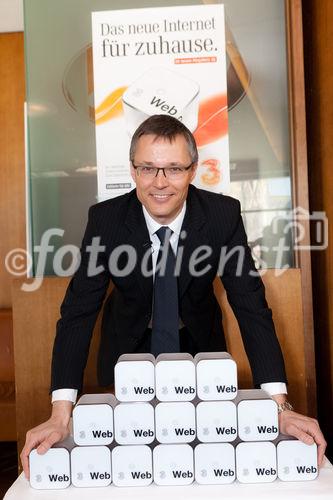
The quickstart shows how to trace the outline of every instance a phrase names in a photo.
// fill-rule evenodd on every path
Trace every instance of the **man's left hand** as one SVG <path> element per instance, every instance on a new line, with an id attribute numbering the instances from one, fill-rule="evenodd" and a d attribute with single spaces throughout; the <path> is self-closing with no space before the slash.
<path id="1" fill-rule="evenodd" d="M 317 420 L 297 413 L 295 411 L 285 410 L 279 414 L 279 428 L 281 433 L 292 436 L 309 445 L 316 443 L 318 447 L 318 465 L 320 466 L 322 463 L 327 444 L 321 431 Z"/>

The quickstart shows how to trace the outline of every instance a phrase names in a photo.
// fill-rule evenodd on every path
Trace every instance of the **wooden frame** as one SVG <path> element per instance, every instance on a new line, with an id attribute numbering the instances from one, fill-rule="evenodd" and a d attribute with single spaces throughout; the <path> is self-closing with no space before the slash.
<path id="1" fill-rule="evenodd" d="M 302 18 L 302 5 L 301 0 L 286 0 L 285 5 L 289 79 L 288 77 L 291 140 L 292 166 L 293 206 L 309 210 L 308 174 L 306 132 L 305 94 L 304 79 L 303 39 Z M 314 339 L 312 295 L 311 258 L 309 250 L 296 251 L 296 266 L 301 269 L 304 336 L 305 377 L 307 389 L 307 401 L 308 411 L 315 417 L 316 411 L 316 385 Z M 310 233 L 309 220 L 303 220 L 302 224 L 304 231 L 304 245 L 310 245 Z"/>

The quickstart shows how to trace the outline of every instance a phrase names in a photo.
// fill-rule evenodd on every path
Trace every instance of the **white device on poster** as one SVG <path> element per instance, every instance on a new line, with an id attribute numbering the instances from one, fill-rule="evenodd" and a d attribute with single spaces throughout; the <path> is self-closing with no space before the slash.
<path id="1" fill-rule="evenodd" d="M 156 359 L 155 373 L 156 381 L 156 396 L 159 401 L 167 402 L 174 401 L 190 401 L 194 399 L 196 395 L 196 379 L 195 366 L 193 362 L 193 357 L 187 353 L 172 353 L 170 354 L 161 354 Z"/>
<path id="2" fill-rule="evenodd" d="M 43 455 L 38 454 L 36 449 L 32 450 L 29 455 L 30 477 L 30 485 L 35 489 L 61 489 L 66 488 L 71 484 L 70 461 L 70 452 L 74 445 L 73 439 L 70 437 L 56 444 Z"/>
<path id="3" fill-rule="evenodd" d="M 231 444 L 227 443 L 203 443 L 197 445 L 194 450 L 195 476 L 195 480 L 200 484 L 228 484 L 232 482 L 236 479 L 235 450 Z"/>
<path id="4" fill-rule="evenodd" d="M 155 396 L 155 369 L 154 365 L 155 359 L 153 355 L 144 353 L 145 354 L 125 354 L 120 356 L 115 366 L 114 375 L 115 373 L 115 395 L 118 400 L 122 402 L 130 402 L 151 401 Z"/>
<path id="5" fill-rule="evenodd" d="M 176 118 L 184 123 L 192 132 L 196 129 L 198 121 L 199 91 L 199 87 L 198 83 L 179 73 L 169 69 L 161 67 L 150 68 L 128 87 L 124 93 L 122 98 L 126 127 L 130 137 L 139 125 L 147 118 L 152 115 L 159 114 L 165 114 Z"/>
<path id="6" fill-rule="evenodd" d="M 152 455 L 152 451 L 148 445 L 136 445 L 134 446 L 116 446 L 112 451 L 112 460 L 113 482 L 116 486 L 122 487 L 139 486 L 148 486 L 153 481 Z"/>
<path id="7" fill-rule="evenodd" d="M 237 406 L 238 432 L 239 438 L 243 441 L 264 441 L 273 440 L 277 438 L 279 432 L 277 404 L 266 392 L 260 389 L 251 389 L 249 390 L 243 390 L 239 391 L 236 401 Z"/>
<path id="8" fill-rule="evenodd" d="M 155 424 L 154 407 L 149 403 L 141 402 L 139 403 L 119 403 L 114 410 L 114 417 L 115 439 L 118 444 L 125 445 L 149 444 L 153 442 L 155 438 Z"/>
<path id="9" fill-rule="evenodd" d="M 116 400 L 112 394 L 86 394 L 79 399 L 73 410 L 73 434 L 74 440 L 77 445 L 87 446 L 106 445 L 111 444 L 114 438 L 113 419 L 113 409 L 116 405 Z"/>
<path id="10" fill-rule="evenodd" d="M 161 444 L 156 446 L 153 451 L 154 482 L 158 485 L 164 486 L 169 485 L 188 485 L 192 483 L 194 479 L 194 471 L 193 450 L 191 446 L 187 444 L 171 444 L 165 445 Z"/>
<path id="11" fill-rule="evenodd" d="M 216 442 L 231 442 L 235 440 L 237 436 L 237 408 L 233 401 L 203 401 L 197 404 L 196 408 L 197 436 L 200 441 L 205 443 Z"/>
<path id="12" fill-rule="evenodd" d="M 237 377 L 237 366 L 235 362 L 232 358 L 229 353 L 223 352 L 214 352 L 210 353 L 198 353 L 194 358 L 194 362 L 196 363 L 197 385 L 197 392 L 198 398 L 204 401 L 232 400 L 236 397 L 238 388 Z"/>
<path id="13" fill-rule="evenodd" d="M 111 454 L 110 449 L 106 446 L 77 446 L 71 452 L 71 470 L 72 484 L 76 487 L 104 487 L 110 485 L 112 481 L 111 460 Z"/>
<path id="14" fill-rule="evenodd" d="M 276 446 L 271 442 L 241 442 L 236 447 L 236 472 L 238 481 L 245 483 L 264 483 L 274 481 L 277 477 Z"/>
<path id="15" fill-rule="evenodd" d="M 277 444 L 277 453 L 278 475 L 279 479 L 283 481 L 303 481 L 315 479 L 318 475 L 317 448 L 316 443 L 308 445 L 298 440 L 283 436 Z"/>
<path id="16" fill-rule="evenodd" d="M 188 443 L 194 441 L 196 433 L 195 407 L 192 402 L 161 402 L 156 405 L 155 412 L 155 419 L 156 439 L 161 443 Z"/>

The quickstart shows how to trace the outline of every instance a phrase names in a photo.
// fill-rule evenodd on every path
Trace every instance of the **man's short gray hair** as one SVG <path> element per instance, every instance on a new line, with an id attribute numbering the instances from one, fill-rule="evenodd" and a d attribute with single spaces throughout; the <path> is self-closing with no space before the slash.
<path id="1" fill-rule="evenodd" d="M 133 134 L 130 147 L 130 161 L 134 161 L 135 152 L 138 141 L 143 135 L 153 135 L 157 138 L 163 138 L 167 139 L 171 142 L 179 135 L 183 136 L 186 141 L 192 164 L 196 164 L 198 161 L 198 153 L 196 143 L 192 133 L 181 121 L 171 116 L 163 114 L 153 115 L 143 121 Z"/>

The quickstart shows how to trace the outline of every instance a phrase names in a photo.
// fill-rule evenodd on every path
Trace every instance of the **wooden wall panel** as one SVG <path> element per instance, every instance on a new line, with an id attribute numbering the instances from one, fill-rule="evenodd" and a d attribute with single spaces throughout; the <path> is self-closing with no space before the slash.
<path id="1" fill-rule="evenodd" d="M 24 50 L 23 33 L 2 33 L 0 37 L 0 118 L 1 129 L 0 138 L 0 260 L 0 308 L 11 308 L 10 287 L 11 276 L 6 270 L 4 264 L 5 257 L 11 249 L 26 247 L 25 234 L 25 185 L 24 152 L 24 112 L 23 108 L 25 97 Z"/>
<path id="2" fill-rule="evenodd" d="M 329 443 L 328 454 L 333 460 L 333 430 L 332 426 L 333 404 L 333 244 L 333 228 L 332 224 L 333 214 L 333 170 L 332 166 L 333 150 L 333 25 L 333 0 L 303 0 L 303 9 L 306 97 L 307 117 L 307 137 L 309 165 L 309 179 L 310 207 L 312 211 L 324 211 L 329 219 L 328 236 L 329 247 L 324 251 L 312 251 L 313 289 L 314 319 L 318 392 L 318 416 L 326 437 Z"/>
<path id="3" fill-rule="evenodd" d="M 12 343 L 12 328 L 10 282 L 12 277 L 5 267 L 5 256 L 14 248 L 25 248 L 25 179 L 24 156 L 24 113 L 23 108 L 25 96 L 23 33 L 1 33 L 0 38 L 0 200 L 0 334 L 1 361 L 0 370 L 0 440 L 16 440 L 15 417 L 15 399 L 14 366 Z"/>
<path id="4" fill-rule="evenodd" d="M 0 441 L 16 441 L 15 412 L 15 395 L 14 372 L 13 338 L 12 317 L 12 313 L 10 309 L 0 309 Z"/>
<path id="5" fill-rule="evenodd" d="M 304 344 L 304 329 L 302 299 L 301 269 L 289 269 L 279 275 L 275 275 L 275 270 L 269 270 L 263 276 L 266 292 L 266 298 L 273 312 L 273 317 L 278 338 L 283 351 L 288 379 L 288 396 L 297 411 L 314 417 L 317 409 L 308 405 L 308 387 L 306 381 L 306 362 Z M 252 387 L 252 379 L 249 364 L 243 346 L 239 329 L 235 318 L 227 301 L 225 292 L 219 279 L 214 281 L 215 292 L 221 307 L 224 312 L 224 328 L 229 352 L 234 355 L 237 362 L 240 387 L 247 388 Z"/>
<path id="6" fill-rule="evenodd" d="M 21 290 L 21 286 L 25 279 L 15 279 L 12 283 L 13 309 L 14 337 L 15 376 L 16 386 L 16 416 L 18 435 L 18 448 L 21 449 L 25 439 L 26 431 L 49 417 L 51 408 L 49 392 L 51 359 L 52 349 L 55 333 L 56 322 L 59 317 L 59 310 L 69 279 L 53 277 L 44 279 L 41 288 L 33 292 L 25 292 Z M 96 325 L 85 375 L 84 392 L 98 392 L 95 368 L 100 324 L 98 320 Z"/>
<path id="7" fill-rule="evenodd" d="M 14 339 L 16 393 L 16 410 L 18 434 L 18 449 L 22 448 L 25 438 L 26 431 L 49 417 L 50 411 L 50 400 L 49 393 L 51 352 L 55 331 L 55 325 L 59 315 L 59 309 L 69 279 L 55 278 L 45 278 L 40 289 L 35 292 L 28 293 L 21 290 L 22 279 L 13 280 L 13 305 Z M 305 379 L 305 363 L 304 358 L 302 296 L 300 270 L 291 269 L 276 278 L 274 270 L 270 270 L 263 276 L 268 300 L 272 309 L 277 331 L 285 356 L 290 387 L 290 397 L 298 410 L 305 413 L 312 413 L 307 406 L 307 391 Z M 225 314 L 224 322 L 227 334 L 227 341 L 229 349 L 237 361 L 240 386 L 249 389 L 252 384 L 250 371 L 238 330 L 237 323 L 226 300 L 225 292 L 220 281 L 215 280 L 215 292 Z M 96 380 L 96 356 L 100 327 L 99 321 L 95 328 L 85 376 L 84 392 L 100 392 Z"/>

